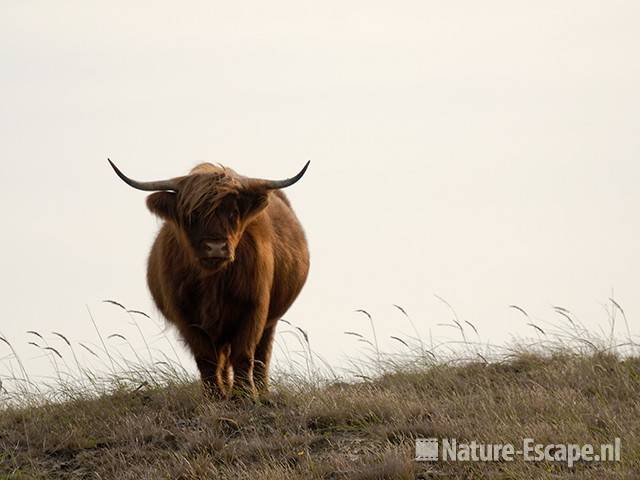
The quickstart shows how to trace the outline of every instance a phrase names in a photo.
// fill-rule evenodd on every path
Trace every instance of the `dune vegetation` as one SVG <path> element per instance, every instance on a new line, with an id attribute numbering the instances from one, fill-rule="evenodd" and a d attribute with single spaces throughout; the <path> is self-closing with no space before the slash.
<path id="1" fill-rule="evenodd" d="M 45 392 L 5 380 L 0 409 L 0 479 L 271 479 L 508 479 L 635 479 L 640 472 L 640 360 L 632 342 L 599 341 L 577 327 L 571 340 L 559 336 L 525 347 L 513 347 L 492 358 L 468 345 L 469 355 L 441 356 L 429 346 L 400 339 L 409 352 L 399 359 L 376 350 L 377 340 L 361 337 L 372 350 L 368 366 L 360 366 L 350 377 L 327 372 L 275 372 L 270 393 L 257 401 L 246 400 L 206 401 L 195 378 L 164 360 L 148 364 L 128 363 L 128 368 L 103 377 L 88 372 L 73 381 L 63 375 Z M 526 461 L 517 457 L 512 461 L 415 461 L 416 438 L 452 438 L 462 442 L 521 445 L 525 437 L 542 444 L 609 444 L 619 437 L 622 448 L 619 461 L 576 461 L 572 467 L 561 461 Z M 69 343 L 68 354 L 56 349 L 55 356 L 74 364 L 73 346 Z M 2 336 L 5 349 L 12 350 L 11 342 Z"/>

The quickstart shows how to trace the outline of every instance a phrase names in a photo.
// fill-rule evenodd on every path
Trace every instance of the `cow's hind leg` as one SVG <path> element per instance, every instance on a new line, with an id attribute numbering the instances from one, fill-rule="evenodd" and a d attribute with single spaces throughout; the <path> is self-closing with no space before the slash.
<path id="1" fill-rule="evenodd" d="M 273 342 L 276 330 L 276 324 L 274 324 L 265 328 L 260 341 L 256 349 L 255 356 L 253 377 L 256 388 L 260 394 L 268 392 L 268 379 L 269 366 L 271 358 Z"/>

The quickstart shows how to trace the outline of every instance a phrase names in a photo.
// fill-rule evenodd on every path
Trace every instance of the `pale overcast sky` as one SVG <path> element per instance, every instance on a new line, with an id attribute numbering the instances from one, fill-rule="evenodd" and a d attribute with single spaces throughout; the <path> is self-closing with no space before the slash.
<path id="1" fill-rule="evenodd" d="M 606 328 L 607 317 L 602 306 L 613 291 L 634 326 L 640 309 L 640 214 L 640 61 L 640 3 L 633 1 L 495 1 L 155 2 L 7 1 L 0 8 L 0 140 L 3 218 L 0 285 L 2 301 L 0 332 L 16 344 L 26 360 L 39 356 L 25 330 L 65 332 L 74 342 L 98 342 L 84 304 L 90 307 L 103 333 L 131 332 L 125 314 L 99 301 L 108 297 L 157 316 L 144 281 L 147 253 L 160 223 L 145 209 L 144 194 L 126 187 L 107 166 L 108 155 L 130 176 L 144 180 L 182 175 L 202 160 L 223 163 L 246 175 L 278 178 L 295 174 L 308 158 L 313 160 L 305 178 L 287 191 L 308 235 L 313 262 L 307 286 L 286 318 L 309 332 L 313 349 L 336 365 L 362 346 L 342 331 L 369 332 L 368 322 L 353 310 L 363 307 L 373 313 L 381 342 L 413 331 L 392 304 L 405 307 L 424 336 L 452 337 L 449 311 L 433 294 L 446 298 L 462 319 L 475 323 L 484 342 L 504 343 L 513 335 L 536 335 L 510 304 L 523 306 L 536 321 L 557 320 L 550 305 L 569 307 L 589 326 Z"/>

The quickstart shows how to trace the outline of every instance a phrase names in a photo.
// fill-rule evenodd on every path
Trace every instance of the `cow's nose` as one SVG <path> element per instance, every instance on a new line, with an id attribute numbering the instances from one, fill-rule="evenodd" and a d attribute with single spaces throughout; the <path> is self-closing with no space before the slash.
<path id="1" fill-rule="evenodd" d="M 225 258 L 229 257 L 230 248 L 227 241 L 221 240 L 209 240 L 204 242 L 204 252 L 207 257 L 214 258 Z"/>

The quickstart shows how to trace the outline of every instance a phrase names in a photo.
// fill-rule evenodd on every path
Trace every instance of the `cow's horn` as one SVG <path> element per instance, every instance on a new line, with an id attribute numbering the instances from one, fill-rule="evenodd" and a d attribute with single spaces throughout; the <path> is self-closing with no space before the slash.
<path id="1" fill-rule="evenodd" d="M 270 190 L 275 189 L 280 189 L 285 188 L 294 184 L 302 178 L 306 171 L 311 161 L 307 161 L 307 162 L 298 174 L 290 178 L 282 180 L 256 180 L 257 186 Z"/>
<path id="2" fill-rule="evenodd" d="M 146 191 L 177 191 L 177 183 L 175 179 L 158 181 L 140 182 L 129 178 L 121 172 L 115 164 L 109 159 L 107 160 L 116 173 L 125 183 L 134 188 L 139 190 Z"/>

